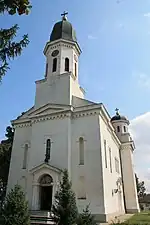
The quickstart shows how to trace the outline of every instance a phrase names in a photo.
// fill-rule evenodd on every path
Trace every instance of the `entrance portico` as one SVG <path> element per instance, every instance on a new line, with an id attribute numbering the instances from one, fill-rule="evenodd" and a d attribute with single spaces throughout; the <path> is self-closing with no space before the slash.
<path id="1" fill-rule="evenodd" d="M 51 207 L 54 201 L 54 197 L 56 192 L 58 188 L 59 180 L 60 182 L 61 170 L 59 169 L 51 166 L 48 164 L 44 163 L 30 170 L 30 172 L 32 175 L 32 206 L 31 210 L 41 210 L 50 211 L 51 209 Z"/>

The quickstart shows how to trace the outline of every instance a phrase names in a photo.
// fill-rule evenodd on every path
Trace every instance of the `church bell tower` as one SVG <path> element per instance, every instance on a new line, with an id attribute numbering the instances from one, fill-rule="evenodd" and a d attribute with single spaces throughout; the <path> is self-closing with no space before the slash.
<path id="1" fill-rule="evenodd" d="M 122 174 L 125 203 L 125 208 L 127 213 L 136 213 L 140 211 L 139 206 L 137 194 L 137 190 L 136 185 L 135 176 L 133 164 L 133 151 L 135 150 L 135 146 L 134 142 L 131 137 L 128 128 L 129 124 L 129 120 L 124 116 L 120 115 L 118 109 L 116 109 L 116 115 L 111 118 L 111 122 L 115 130 L 115 132 L 119 139 L 121 143 L 120 150 L 120 157 L 122 169 Z"/>
<path id="2" fill-rule="evenodd" d="M 64 12 L 62 15 L 62 21 L 56 23 L 53 28 L 52 32 L 50 36 L 50 40 L 46 45 L 44 51 L 44 53 L 46 57 L 46 71 L 45 75 L 48 79 L 48 77 L 53 75 L 62 74 L 65 72 L 71 72 L 74 77 L 74 79 L 78 79 L 78 59 L 80 55 L 81 51 L 77 41 L 75 30 L 73 28 L 71 24 L 67 19 L 66 15 L 69 14 Z"/>
<path id="3" fill-rule="evenodd" d="M 83 89 L 79 86 L 78 79 L 78 73 L 79 57 L 81 53 L 80 47 L 77 41 L 75 30 L 73 28 L 71 23 L 67 19 L 67 14 L 69 14 L 65 12 L 60 16 L 62 16 L 62 20 L 56 23 L 53 28 L 50 36 L 50 40 L 46 44 L 44 50 L 44 54 L 46 57 L 46 62 L 45 79 L 36 82 L 37 86 L 36 87 L 36 91 L 35 106 L 38 107 L 48 103 L 59 104 L 63 104 L 72 105 L 72 96 L 76 96 L 82 98 L 84 97 Z"/>

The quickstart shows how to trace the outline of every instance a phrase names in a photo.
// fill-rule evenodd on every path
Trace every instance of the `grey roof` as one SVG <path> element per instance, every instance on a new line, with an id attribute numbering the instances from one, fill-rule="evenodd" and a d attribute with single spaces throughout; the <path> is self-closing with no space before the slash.
<path id="1" fill-rule="evenodd" d="M 64 17 L 62 20 L 62 21 L 57 22 L 54 26 L 50 37 L 50 41 L 54 41 L 60 39 L 68 40 L 70 41 L 77 42 L 76 34 L 74 29 L 73 28 L 71 23 L 67 21 L 68 20 Z"/>
<path id="2" fill-rule="evenodd" d="M 111 121 L 122 120 L 127 120 L 127 118 L 126 117 L 119 114 L 117 116 L 117 114 L 111 118 Z"/>

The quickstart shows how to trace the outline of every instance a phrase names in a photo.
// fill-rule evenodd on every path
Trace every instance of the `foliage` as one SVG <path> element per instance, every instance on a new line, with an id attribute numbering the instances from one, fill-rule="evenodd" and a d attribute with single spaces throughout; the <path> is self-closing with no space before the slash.
<path id="1" fill-rule="evenodd" d="M 61 182 L 60 183 L 60 187 L 55 196 L 55 203 L 52 208 L 52 212 L 54 216 L 54 221 L 55 221 L 57 225 L 71 225 L 75 224 L 77 219 L 78 213 L 76 204 L 76 200 L 75 195 L 71 188 L 71 182 L 69 181 L 68 174 L 67 170 L 65 170 L 63 174 L 63 177 Z"/>
<path id="2" fill-rule="evenodd" d="M 6 129 L 6 134 L 4 135 L 8 138 L 6 140 L 2 140 L 0 144 L 0 180 L 1 178 L 4 183 L 7 183 L 9 168 L 10 161 L 11 155 L 12 146 L 13 142 L 14 132 L 12 127 L 8 126 Z"/>
<path id="3" fill-rule="evenodd" d="M 15 42 L 14 39 L 16 36 L 19 28 L 17 24 L 16 24 L 10 28 L 6 29 L 0 29 L 0 82 L 2 78 L 2 76 L 4 76 L 9 68 L 8 60 L 13 59 L 18 56 L 22 53 L 23 48 L 27 46 L 29 42 L 28 37 L 28 35 L 24 35 L 22 39 L 18 42 Z M 29 0 L 0 0 L 0 14 L 7 13 L 10 15 L 18 14 L 20 15 L 24 14 L 28 14 L 31 7 Z"/>
<path id="4" fill-rule="evenodd" d="M 79 217 L 77 221 L 77 225 L 96 225 L 97 224 L 95 220 L 94 221 L 94 216 L 92 216 L 89 210 L 89 206 L 87 206 L 86 209 L 84 209 L 82 214 L 79 215 Z"/>
<path id="5" fill-rule="evenodd" d="M 0 178 L 0 212 L 2 207 L 2 206 L 4 202 L 6 191 L 6 185 Z"/>
<path id="6" fill-rule="evenodd" d="M 136 184 L 137 188 L 138 199 L 139 199 L 143 198 L 146 194 L 146 192 L 145 194 L 146 190 L 145 186 L 144 181 L 139 181 L 139 179 L 135 173 Z"/>
<path id="7" fill-rule="evenodd" d="M 1 224 L 6 225 L 29 225 L 30 223 L 30 218 L 29 214 L 28 205 L 27 201 L 25 199 L 25 195 L 20 186 L 18 185 L 16 185 L 8 194 L 6 197 L 1 213 Z"/>
<path id="8" fill-rule="evenodd" d="M 6 189 L 8 177 L 9 169 L 11 154 L 12 146 L 13 142 L 14 132 L 12 127 L 8 126 L 6 129 L 6 134 L 4 135 L 8 138 L 6 140 L 2 140 L 0 144 L 0 203 L 2 204 L 3 201 L 5 196 Z"/>

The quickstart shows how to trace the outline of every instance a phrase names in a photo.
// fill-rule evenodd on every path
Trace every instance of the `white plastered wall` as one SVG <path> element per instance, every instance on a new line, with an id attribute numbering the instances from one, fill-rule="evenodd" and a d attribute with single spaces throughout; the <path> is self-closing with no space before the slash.
<path id="1" fill-rule="evenodd" d="M 100 139 L 99 130 L 98 115 L 93 115 L 89 116 L 78 117 L 72 120 L 72 159 L 71 157 L 72 168 L 71 172 L 72 176 L 72 180 L 73 188 L 78 197 L 79 183 L 79 178 L 84 177 L 85 184 L 84 189 L 85 187 L 86 199 L 81 200 L 77 199 L 77 203 L 80 213 L 90 202 L 90 209 L 93 214 L 97 215 L 104 214 L 104 207 L 103 190 L 102 171 L 102 167 L 100 151 Z M 85 165 L 79 165 L 79 138 L 83 136 L 84 142 L 84 155 Z"/>
<path id="2" fill-rule="evenodd" d="M 114 193 L 114 190 L 118 188 L 116 183 L 118 179 L 118 178 L 122 177 L 121 173 L 120 160 L 119 150 L 119 146 L 113 137 L 113 133 L 109 131 L 109 129 L 101 116 L 99 116 L 100 127 L 101 143 L 102 164 L 103 170 L 104 199 L 105 210 L 105 214 L 111 215 L 116 214 L 116 215 L 125 213 L 124 212 L 124 206 L 123 193 L 123 189 L 120 197 L 118 193 Z M 116 172 L 115 165 L 115 156 L 119 161 L 119 173 Z M 104 140 L 106 140 L 106 151 L 107 165 L 107 169 L 106 166 L 105 159 Z M 110 165 L 109 148 L 111 148 L 111 157 L 112 167 L 112 171 L 111 173 Z"/>
<path id="3" fill-rule="evenodd" d="M 23 186 L 24 189 L 26 185 L 26 176 L 27 170 L 23 169 L 22 170 L 23 165 L 24 153 L 24 146 L 26 143 L 30 145 L 29 146 L 28 153 L 30 150 L 30 146 L 32 134 L 32 128 L 28 126 L 29 127 L 19 127 L 15 128 L 15 133 L 14 138 L 12 151 L 11 158 L 10 166 L 9 171 L 9 176 L 8 181 L 7 192 L 17 184 L 19 184 Z M 29 159 L 29 154 L 27 160 L 28 161 Z M 28 163 L 27 161 L 27 165 L 28 167 Z"/>

